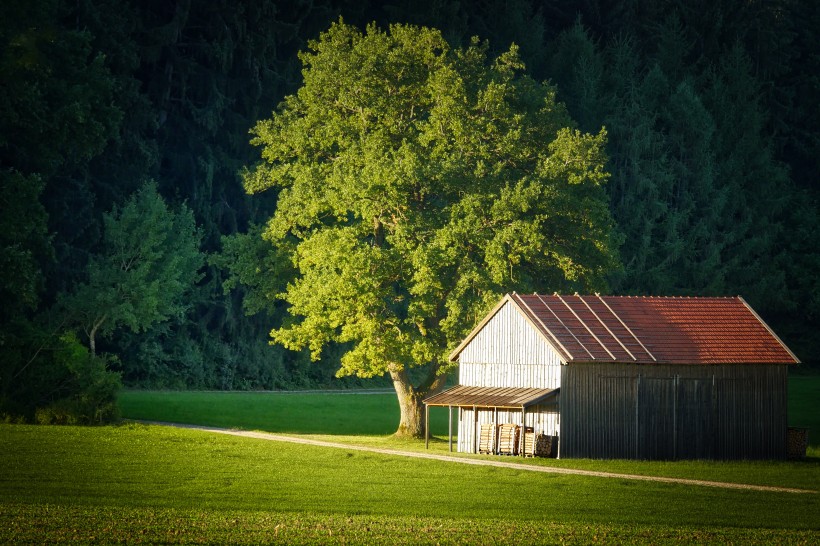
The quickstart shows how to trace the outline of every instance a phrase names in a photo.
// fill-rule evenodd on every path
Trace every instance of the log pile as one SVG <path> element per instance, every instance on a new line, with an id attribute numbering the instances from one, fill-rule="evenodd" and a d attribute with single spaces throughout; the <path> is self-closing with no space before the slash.
<path id="1" fill-rule="evenodd" d="M 542 433 L 536 434 L 529 432 L 525 434 L 524 441 L 524 456 L 553 457 L 553 446 L 554 444 L 553 437 Z"/>
<path id="2" fill-rule="evenodd" d="M 787 456 L 791 459 L 801 459 L 806 457 L 806 452 L 808 444 L 808 428 L 792 427 L 788 427 L 787 450 Z"/>

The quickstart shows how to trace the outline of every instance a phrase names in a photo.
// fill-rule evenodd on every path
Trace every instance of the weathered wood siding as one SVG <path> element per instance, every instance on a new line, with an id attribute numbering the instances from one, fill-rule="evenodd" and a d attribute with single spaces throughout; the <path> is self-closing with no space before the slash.
<path id="1" fill-rule="evenodd" d="M 512 303 L 506 303 L 462 351 L 459 356 L 459 384 L 471 386 L 500 387 L 555 388 L 560 387 L 560 361 L 554 350 L 521 314 L 516 311 Z"/>
<path id="2" fill-rule="evenodd" d="M 601 364 L 574 364 L 562 368 L 561 411 L 561 457 L 663 459 L 752 459 L 785 457 L 787 426 L 787 370 L 785 365 L 645 365 Z"/>
<path id="3" fill-rule="evenodd" d="M 500 409 L 496 410 L 483 408 L 462 408 L 459 412 L 457 451 L 461 452 L 478 453 L 478 431 L 483 423 L 503 424 L 510 423 L 521 425 L 522 415 L 521 410 L 508 410 Z M 527 427 L 531 427 L 536 433 L 542 433 L 552 436 L 558 436 L 560 429 L 560 421 L 557 404 L 528 407 L 525 418 Z"/>
<path id="4" fill-rule="evenodd" d="M 507 302 L 459 354 L 459 384 L 470 386 L 497 387 L 560 388 L 561 374 L 561 362 L 554 350 L 511 303 Z M 462 408 L 459 412 L 458 435 L 458 450 L 462 452 L 477 452 L 477 429 L 484 423 L 512 423 L 521 425 L 521 410 L 497 410 L 482 408 Z M 538 433 L 557 435 L 559 430 L 559 417 L 557 405 L 528 407 L 525 426 L 532 427 Z"/>

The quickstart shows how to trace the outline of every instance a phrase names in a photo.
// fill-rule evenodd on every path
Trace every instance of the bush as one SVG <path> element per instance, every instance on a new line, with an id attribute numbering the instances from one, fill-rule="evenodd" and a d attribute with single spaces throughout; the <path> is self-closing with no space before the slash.
<path id="1" fill-rule="evenodd" d="M 107 365 L 112 357 L 104 355 L 93 356 L 77 339 L 73 333 L 62 336 L 63 349 L 56 354 L 71 375 L 70 388 L 65 396 L 48 407 L 56 408 L 53 415 L 60 425 L 64 419 L 66 424 L 91 424 L 109 422 L 118 418 L 116 396 L 122 386 L 119 373 L 111 371 Z"/>
<path id="2" fill-rule="evenodd" d="M 52 370 L 48 376 L 53 380 L 40 383 L 40 390 L 49 389 L 47 396 L 39 396 L 40 401 L 33 411 L 34 422 L 40 424 L 70 425 L 107 423 L 118 419 L 119 413 L 115 398 L 121 387 L 120 374 L 109 369 L 110 356 L 92 356 L 72 332 L 60 336 L 57 347 L 49 358 L 38 362 L 39 367 L 48 367 Z"/>

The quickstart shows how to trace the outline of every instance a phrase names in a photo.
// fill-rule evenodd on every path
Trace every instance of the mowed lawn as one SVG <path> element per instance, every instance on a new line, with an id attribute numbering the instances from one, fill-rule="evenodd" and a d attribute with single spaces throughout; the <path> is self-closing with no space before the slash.
<path id="1" fill-rule="evenodd" d="M 652 543 L 708 542 L 817 544 L 820 540 L 820 495 L 736 490 L 619 479 L 549 474 L 422 460 L 343 449 L 299 445 L 138 424 L 109 427 L 59 427 L 0 425 L 0 543 L 112 542 L 181 543 L 364 543 L 431 544 Z M 126 392 L 122 398 L 123 414 L 131 418 L 188 422 L 331 438 L 338 441 L 408 448 L 411 444 L 390 438 L 398 419 L 393 395 L 364 394 L 166 393 Z M 805 461 L 676 462 L 529 460 L 529 464 L 546 464 L 620 472 L 703 478 L 820 490 L 820 450 L 813 448 Z M 810 397 L 820 384 L 820 378 L 810 378 L 791 387 L 790 395 L 804 401 L 789 411 L 809 421 L 798 424 L 812 426 L 820 399 Z M 447 410 L 434 414 L 435 450 L 446 452 Z M 415 442 L 411 449 L 424 449 L 423 443 Z"/>

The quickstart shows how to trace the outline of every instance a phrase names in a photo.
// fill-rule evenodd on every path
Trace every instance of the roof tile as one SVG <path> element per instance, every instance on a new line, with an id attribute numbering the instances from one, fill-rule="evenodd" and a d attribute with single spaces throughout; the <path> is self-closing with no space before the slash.
<path id="1" fill-rule="evenodd" d="M 528 295 L 512 294 L 510 298 L 563 357 L 568 362 L 610 361 L 648 363 L 701 364 L 744 363 L 793 363 L 800 362 L 742 298 L 702 298 L 656 297 Z"/>

